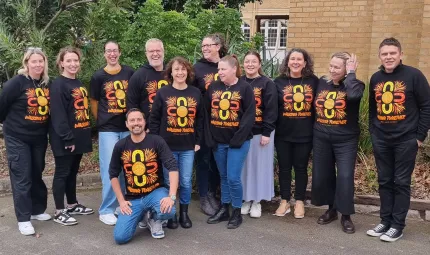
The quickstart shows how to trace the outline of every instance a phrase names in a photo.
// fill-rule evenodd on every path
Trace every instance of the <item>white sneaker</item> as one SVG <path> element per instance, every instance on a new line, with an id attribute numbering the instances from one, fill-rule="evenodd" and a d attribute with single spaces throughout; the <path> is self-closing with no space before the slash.
<path id="1" fill-rule="evenodd" d="M 164 230 L 163 232 L 162 225 L 162 221 L 159 220 L 149 219 L 148 224 L 147 224 L 151 233 L 152 237 L 156 239 L 160 239 L 165 237 Z"/>
<path id="2" fill-rule="evenodd" d="M 31 215 L 31 220 L 47 221 L 51 219 L 51 215 L 50 215 L 46 213 L 42 213 L 42 214 L 35 215 Z"/>
<path id="3" fill-rule="evenodd" d="M 259 203 L 253 202 L 250 211 L 250 217 L 255 218 L 260 218 L 261 216 L 261 204 Z"/>
<path id="4" fill-rule="evenodd" d="M 248 214 L 250 211 L 252 202 L 244 202 L 242 205 L 241 210 L 241 214 L 244 215 Z"/>
<path id="5" fill-rule="evenodd" d="M 19 229 L 21 233 L 21 234 L 26 235 L 26 236 L 35 234 L 35 230 L 30 221 L 26 221 L 28 222 L 18 222 Z"/>
<path id="6" fill-rule="evenodd" d="M 138 224 L 138 227 L 144 229 L 148 227 L 148 221 L 150 216 L 150 212 L 148 211 L 146 212 L 145 212 L 143 217 L 142 222 L 141 220 Z"/>
<path id="7" fill-rule="evenodd" d="M 104 214 L 99 216 L 99 220 L 106 224 L 107 225 L 115 225 L 117 221 L 117 219 L 114 214 Z"/>

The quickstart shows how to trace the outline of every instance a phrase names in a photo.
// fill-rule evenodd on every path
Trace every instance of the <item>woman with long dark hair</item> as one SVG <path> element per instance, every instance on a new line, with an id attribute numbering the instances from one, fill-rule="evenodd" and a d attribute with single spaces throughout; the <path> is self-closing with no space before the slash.
<path id="1" fill-rule="evenodd" d="M 220 205 L 219 201 L 215 198 L 215 194 L 220 184 L 220 178 L 216 164 L 210 148 L 208 147 L 203 139 L 201 143 L 201 149 L 196 154 L 196 177 L 200 199 L 200 207 L 203 212 L 208 215 L 213 215 L 218 210 Z M 201 43 L 202 57 L 194 66 L 195 80 L 193 85 L 199 88 L 203 96 L 204 96 L 210 84 L 214 81 L 218 80 L 218 61 L 227 54 L 227 48 L 223 36 L 217 33 L 215 34 L 210 34 L 204 37 Z"/>
<path id="2" fill-rule="evenodd" d="M 207 116 L 205 134 L 206 141 L 209 147 L 214 147 L 213 152 L 220 175 L 221 179 L 221 199 L 222 205 L 218 211 L 208 219 L 207 223 L 212 224 L 218 223 L 222 221 L 229 221 L 227 227 L 230 229 L 234 229 L 240 226 L 242 222 L 241 210 L 243 197 L 243 192 L 241 178 L 242 169 L 248 152 L 252 135 L 252 130 L 255 120 L 255 98 L 251 87 L 247 82 L 240 80 L 241 72 L 238 60 L 236 56 L 226 56 L 219 61 L 218 66 L 219 80 L 211 83 L 205 96 L 205 108 Z M 233 212 L 230 218 L 229 207 L 231 203 L 233 208 Z"/>
<path id="3" fill-rule="evenodd" d="M 49 80 L 48 73 L 48 61 L 44 52 L 39 48 L 28 48 L 24 55 L 21 68 L 16 76 L 6 82 L 0 94 L 0 123 L 3 123 L 3 129 L 15 210 L 15 214 L 17 219 L 20 232 L 24 235 L 32 235 L 36 231 L 29 220 L 50 220 L 51 216 L 45 212 L 47 205 L 47 189 L 42 177 L 45 166 L 45 157 L 48 141 L 47 137 L 50 105 L 50 98 L 48 84 Z"/>
<path id="4" fill-rule="evenodd" d="M 354 206 L 354 176 L 360 129 L 358 120 L 360 103 L 365 86 L 363 82 L 357 79 L 355 73 L 358 63 L 355 55 L 344 52 L 339 52 L 332 55 L 329 68 L 329 75 L 320 78 L 314 102 L 316 117 L 314 128 L 313 147 L 312 192 L 312 204 L 319 206 L 328 205 L 329 209 L 318 219 L 318 224 L 328 224 L 338 218 L 337 212 L 342 213 L 341 222 L 343 232 L 351 234 L 355 232 L 355 227 L 350 216 L 355 213 Z"/>
<path id="5" fill-rule="evenodd" d="M 184 228 L 192 228 L 192 223 L 188 215 L 188 207 L 191 201 L 193 164 L 195 152 L 199 150 L 203 127 L 203 108 L 200 90 L 190 85 L 193 79 L 193 73 L 191 64 L 182 57 L 175 57 L 167 64 L 165 77 L 171 86 L 165 86 L 159 89 L 154 100 L 149 120 L 150 120 L 149 129 L 151 134 L 155 134 L 163 137 L 169 147 L 172 151 L 175 158 L 178 163 L 179 169 L 180 189 L 179 193 L 180 211 L 179 223 Z M 174 229 L 178 227 L 176 214 L 175 217 L 168 221 L 167 227 Z M 166 168 L 164 173 L 165 183 L 169 186 L 168 172 Z"/>
<path id="6" fill-rule="evenodd" d="M 260 201 L 265 200 L 270 201 L 274 194 L 274 173 L 273 169 L 274 161 L 274 134 L 275 124 L 277 117 L 277 94 L 276 87 L 272 80 L 265 76 L 261 68 L 261 58 L 259 53 L 255 51 L 250 51 L 245 55 L 244 62 L 245 75 L 241 76 L 241 80 L 246 81 L 253 89 L 256 105 L 256 110 L 255 123 L 252 130 L 253 136 L 250 142 L 250 148 L 244 166 L 242 173 L 243 195 L 244 202 L 241 209 L 242 214 L 250 214 L 251 217 L 258 218 L 261 216 L 261 206 Z"/>
<path id="7" fill-rule="evenodd" d="M 52 82 L 51 89 L 51 117 L 49 134 L 51 147 L 55 158 L 55 170 L 52 187 L 56 210 L 54 214 L 54 221 L 63 225 L 74 225 L 79 222 L 70 215 L 77 214 L 85 215 L 94 213 L 93 209 L 84 206 L 77 201 L 76 194 L 76 181 L 83 153 L 92 152 L 91 129 L 89 106 L 89 93 L 77 76 L 80 69 L 81 53 L 79 49 L 72 47 L 66 47 L 61 49 L 57 57 L 56 63 L 60 71 L 61 75 Z M 64 198 L 65 194 L 67 199 L 67 208 L 64 204 Z"/>
<path id="8" fill-rule="evenodd" d="M 318 78 L 314 75 L 312 58 L 306 50 L 298 48 L 294 48 L 289 51 L 280 68 L 280 75 L 273 81 L 276 85 L 278 94 L 278 117 L 275 135 L 275 144 L 279 168 L 279 178 L 281 201 L 279 206 L 274 215 L 279 216 L 283 216 L 291 211 L 290 206 L 292 174 L 292 170 L 294 167 L 295 179 L 295 190 L 294 195 L 295 201 L 294 218 L 303 218 L 305 214 L 304 202 L 306 189 L 308 180 L 308 164 L 312 146 L 314 116 L 313 101 L 318 83 Z"/>

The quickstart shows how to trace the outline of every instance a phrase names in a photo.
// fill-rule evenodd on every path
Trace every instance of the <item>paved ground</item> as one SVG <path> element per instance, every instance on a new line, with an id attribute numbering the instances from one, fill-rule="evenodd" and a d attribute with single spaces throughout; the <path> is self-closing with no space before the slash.
<path id="1" fill-rule="evenodd" d="M 166 230 L 166 237 L 160 240 L 152 239 L 148 230 L 138 229 L 133 240 L 129 244 L 118 246 L 113 242 L 112 233 L 113 228 L 105 225 L 100 222 L 97 214 L 86 216 L 78 216 L 79 225 L 69 227 L 61 226 L 53 221 L 33 223 L 39 236 L 26 237 L 21 235 L 17 229 L 11 197 L 0 197 L 0 254 L 89 254 L 93 255 L 104 254 L 204 254 L 346 254 L 430 254 L 430 223 L 416 220 L 409 220 L 404 238 L 395 243 L 384 243 L 375 238 L 366 237 L 365 231 L 378 221 L 378 217 L 366 215 L 357 215 L 353 218 L 356 224 L 357 233 L 352 235 L 345 234 L 341 231 L 339 221 L 323 226 L 316 224 L 316 219 L 323 211 L 317 208 L 307 208 L 307 218 L 296 220 L 290 215 L 280 218 L 270 215 L 272 208 L 267 208 L 261 219 L 252 219 L 245 216 L 243 225 L 237 230 L 228 230 L 225 223 L 214 225 L 209 225 L 205 222 L 207 218 L 197 208 L 197 201 L 193 201 L 191 208 L 191 217 L 193 221 L 193 228 L 189 229 Z M 79 194 L 79 202 L 96 209 L 100 200 L 100 191 L 86 191 Z M 48 211 L 52 212 L 53 205 L 51 197 Z"/>

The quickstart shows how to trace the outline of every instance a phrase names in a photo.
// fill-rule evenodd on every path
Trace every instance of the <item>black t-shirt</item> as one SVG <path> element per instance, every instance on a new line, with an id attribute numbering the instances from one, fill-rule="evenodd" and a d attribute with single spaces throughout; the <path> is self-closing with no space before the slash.
<path id="1" fill-rule="evenodd" d="M 91 128 L 89 108 L 89 95 L 87 90 L 83 85 L 79 79 L 70 79 L 63 76 L 60 76 L 53 81 L 50 87 L 51 95 L 51 113 L 49 134 L 51 146 L 54 156 L 62 156 L 67 155 L 80 154 L 92 151 Z M 72 153 L 70 149 L 65 150 L 65 146 L 70 146 L 75 144 L 75 149 Z"/>
<path id="2" fill-rule="evenodd" d="M 313 103 L 315 96 L 316 89 L 318 85 L 319 79 L 313 75 L 309 77 L 293 78 L 282 76 L 277 77 L 274 81 L 276 85 L 278 94 L 278 115 L 276 131 L 275 133 L 276 139 L 280 139 L 286 141 L 303 143 L 312 141 L 313 134 L 314 114 Z"/>
<path id="3" fill-rule="evenodd" d="M 377 72 L 371 77 L 369 89 L 369 106 L 370 132 L 381 138 L 387 139 L 393 141 L 406 140 L 414 138 L 424 142 L 430 127 L 430 89 L 429 84 L 422 72 L 415 68 L 401 64 L 391 73 L 386 73 L 383 69 Z"/>
<path id="4" fill-rule="evenodd" d="M 171 150 L 176 151 L 194 150 L 195 144 L 200 145 L 201 135 L 202 137 L 204 111 L 200 92 L 197 88 L 190 86 L 183 90 L 179 90 L 170 85 L 169 86 L 165 86 L 158 90 L 157 94 L 154 100 L 152 111 L 151 110 L 149 125 L 150 133 L 158 135 L 164 138 Z"/>
<path id="5" fill-rule="evenodd" d="M 233 148 L 238 148 L 242 146 L 245 141 L 252 138 L 252 131 L 255 121 L 256 107 L 254 94 L 250 85 L 246 82 L 239 79 L 236 85 L 228 86 L 220 81 L 215 81 L 209 86 L 204 99 L 207 120 L 205 121 L 207 126 L 204 131 L 207 144 L 212 147 L 214 143 L 227 144 Z"/>
<path id="6" fill-rule="evenodd" d="M 98 70 L 91 78 L 90 87 L 90 94 L 91 98 L 98 101 L 97 124 L 99 132 L 122 132 L 128 130 L 125 125 L 125 114 L 127 110 L 126 105 L 126 94 L 128 87 L 129 80 L 135 71 L 130 67 L 121 65 L 121 70 L 115 74 L 110 74 L 103 69 Z"/>
<path id="7" fill-rule="evenodd" d="M 314 102 L 316 117 L 314 127 L 317 131 L 333 135 L 359 135 L 360 131 L 359 122 L 359 113 L 360 103 L 365 86 L 363 82 L 357 79 L 355 73 L 349 73 L 345 79 L 341 81 L 339 85 L 334 85 L 332 81 L 327 81 L 324 77 L 320 78 Z"/>
<path id="8" fill-rule="evenodd" d="M 48 86 L 40 84 L 40 81 L 25 77 L 24 75 L 17 75 L 5 83 L 5 84 L 0 94 L 0 123 L 4 124 L 3 128 L 7 134 L 26 140 L 27 137 L 39 137 L 42 139 L 46 139 L 48 130 L 48 123 L 50 107 L 50 92 Z"/>
<path id="9" fill-rule="evenodd" d="M 169 171 L 178 171 L 177 163 L 165 141 L 159 136 L 151 134 L 147 134 L 141 143 L 134 143 L 130 135 L 117 142 L 113 150 L 109 170 L 110 179 L 118 177 L 121 172 L 123 172 L 125 179 L 126 193 L 125 198 L 128 200 L 139 198 L 150 193 L 157 188 L 164 186 L 163 170 L 163 166 Z"/>
<path id="10" fill-rule="evenodd" d="M 265 76 L 260 76 L 256 78 L 252 79 L 247 78 L 246 76 L 242 76 L 241 79 L 247 82 L 251 86 L 253 90 L 256 103 L 256 111 L 255 122 L 254 126 L 252 130 L 253 135 L 262 135 L 270 138 L 270 135 L 275 128 L 275 124 L 277 117 L 277 106 L 276 99 L 277 93 L 275 85 L 272 80 Z"/>
<path id="11" fill-rule="evenodd" d="M 193 66 L 195 74 L 194 86 L 198 88 L 199 88 L 202 93 L 203 96 L 211 83 L 218 80 L 218 63 L 210 62 L 203 58 L 202 58 Z"/>

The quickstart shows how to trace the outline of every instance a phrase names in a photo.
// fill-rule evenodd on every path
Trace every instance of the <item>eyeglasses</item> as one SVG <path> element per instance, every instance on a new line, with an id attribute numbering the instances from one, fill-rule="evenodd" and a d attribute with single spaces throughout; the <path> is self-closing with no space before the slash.
<path id="1" fill-rule="evenodd" d="M 25 50 L 28 51 L 37 51 L 35 50 L 39 51 L 42 51 L 42 48 L 38 47 L 29 47 Z"/>
<path id="2" fill-rule="evenodd" d="M 115 53 L 119 53 L 119 50 L 117 49 L 112 49 L 114 50 L 108 49 L 104 51 L 106 52 L 104 53 L 108 54 Z"/>
<path id="3" fill-rule="evenodd" d="M 216 43 L 212 44 L 207 44 L 201 45 L 201 48 L 208 48 L 215 45 L 219 45 Z"/>
<path id="4" fill-rule="evenodd" d="M 152 54 L 156 53 L 157 54 L 161 54 L 162 50 L 153 50 L 149 51 L 146 51 L 146 53 Z"/>

